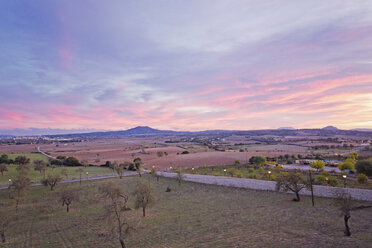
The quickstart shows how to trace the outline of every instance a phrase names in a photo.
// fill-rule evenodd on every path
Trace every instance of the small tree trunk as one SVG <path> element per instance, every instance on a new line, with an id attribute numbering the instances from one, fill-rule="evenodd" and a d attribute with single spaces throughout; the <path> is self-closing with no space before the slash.
<path id="1" fill-rule="evenodd" d="M 157 174 L 157 181 L 159 181 L 159 176 Z"/>
<path id="2" fill-rule="evenodd" d="M 5 243 L 6 241 L 5 234 L 4 230 L 2 233 L 1 231 L 1 235 L 2 243 Z"/>
<path id="3" fill-rule="evenodd" d="M 19 200 L 16 200 L 16 212 L 18 212 L 18 210 Z"/>
<path id="4" fill-rule="evenodd" d="M 143 217 L 145 217 L 145 207 L 141 208 L 143 209 Z"/>
<path id="5" fill-rule="evenodd" d="M 66 204 L 67 208 L 66 209 L 67 212 L 69 212 L 69 205 L 71 204 Z"/>
<path id="6" fill-rule="evenodd" d="M 126 248 L 124 241 L 120 236 L 119 240 L 122 248 Z"/>
<path id="7" fill-rule="evenodd" d="M 51 189 L 51 191 L 54 191 L 54 185 L 50 185 Z"/>
<path id="8" fill-rule="evenodd" d="M 351 236 L 351 234 L 350 229 L 348 225 L 348 221 L 350 217 L 350 215 L 344 215 L 345 233 L 344 231 L 345 236 Z"/>
<path id="9" fill-rule="evenodd" d="M 295 192 L 296 196 L 296 201 L 300 202 L 298 201 L 300 201 L 300 196 L 298 192 Z"/>

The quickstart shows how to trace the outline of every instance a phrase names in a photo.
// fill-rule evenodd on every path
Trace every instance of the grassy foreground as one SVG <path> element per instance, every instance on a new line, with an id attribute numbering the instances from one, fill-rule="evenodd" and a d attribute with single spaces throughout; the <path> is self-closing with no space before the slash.
<path id="1" fill-rule="evenodd" d="M 184 182 L 180 187 L 174 179 L 160 178 L 159 182 L 147 175 L 142 177 L 152 182 L 155 189 L 157 201 L 156 205 L 148 209 L 146 218 L 141 218 L 141 210 L 132 210 L 127 212 L 137 229 L 126 238 L 127 247 L 227 247 L 368 247 L 372 241 L 372 212 L 369 208 L 353 212 L 350 221 L 352 236 L 347 238 L 343 236 L 343 220 L 338 211 L 333 205 L 331 199 L 316 198 L 316 208 L 311 207 L 310 198 L 302 196 L 302 201 L 297 203 L 291 201 L 291 195 L 279 193 L 247 190 L 213 186 Z M 83 182 L 80 188 L 79 183 L 59 184 L 54 192 L 45 187 L 34 187 L 27 198 L 20 205 L 18 219 L 10 225 L 7 234 L 8 243 L 0 245 L 0 247 L 119 247 L 117 237 L 101 218 L 103 211 L 103 204 L 98 191 L 99 186 L 110 181 L 120 185 L 129 192 L 133 192 L 137 177 L 128 177 L 121 179 L 109 179 Z M 70 213 L 66 213 L 58 200 L 58 193 L 63 187 L 72 187 L 79 191 L 81 196 L 79 202 L 72 202 Z M 0 207 L 10 215 L 15 214 L 14 203 L 7 198 L 7 191 L 3 189 L 0 193 Z M 134 197 L 130 196 L 129 207 L 133 208 Z M 166 186 L 172 187 L 172 192 L 165 193 Z"/>

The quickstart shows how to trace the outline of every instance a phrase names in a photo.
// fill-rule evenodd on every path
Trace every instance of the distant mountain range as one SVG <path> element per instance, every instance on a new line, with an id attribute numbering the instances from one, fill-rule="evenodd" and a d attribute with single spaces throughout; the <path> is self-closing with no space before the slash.
<path id="1" fill-rule="evenodd" d="M 319 129 L 296 129 L 292 127 L 282 127 L 277 129 L 257 130 L 217 130 L 195 131 L 196 132 L 188 131 L 182 131 L 162 130 L 156 129 L 146 126 L 138 126 L 127 130 L 111 131 L 100 131 L 92 129 L 40 129 L 36 128 L 24 129 L 0 130 L 0 136 L 28 136 L 37 135 L 53 137 L 78 138 L 96 138 L 109 137 L 132 136 L 143 136 L 166 135 L 208 135 L 225 134 L 248 135 L 254 136 L 257 135 L 276 135 L 280 136 L 295 135 L 317 135 L 324 136 L 337 134 L 341 135 L 372 136 L 372 129 L 341 130 L 333 126 L 329 126 Z"/>
<path id="2" fill-rule="evenodd" d="M 103 130 L 91 129 L 63 129 L 43 128 L 30 128 L 26 129 L 0 129 L 0 136 L 29 136 L 46 135 L 67 134 L 84 133 L 88 133 L 100 131 L 104 131 Z"/>

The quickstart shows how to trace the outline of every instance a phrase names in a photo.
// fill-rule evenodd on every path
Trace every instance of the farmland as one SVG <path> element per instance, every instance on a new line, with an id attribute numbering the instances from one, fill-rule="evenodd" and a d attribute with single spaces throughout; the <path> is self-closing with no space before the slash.
<path id="1" fill-rule="evenodd" d="M 134 223 L 135 229 L 126 239 L 128 247 L 267 247 L 275 243 L 277 247 L 335 247 L 367 247 L 372 241 L 372 227 L 370 221 L 372 212 L 368 209 L 353 212 L 351 220 L 352 237 L 343 237 L 343 220 L 331 199 L 317 198 L 315 209 L 311 205 L 310 197 L 303 197 L 302 202 L 292 202 L 287 194 L 210 186 L 186 182 L 179 186 L 175 180 L 162 178 L 157 182 L 155 178 L 145 176 L 155 187 L 156 204 L 148 210 L 148 216 L 142 219 L 140 210 L 128 210 L 128 218 Z M 133 192 L 137 177 L 91 181 L 83 183 L 81 188 L 78 183 L 65 184 L 80 193 L 80 201 L 73 202 L 70 213 L 67 213 L 58 201 L 58 194 L 62 187 L 58 185 L 55 192 L 43 187 L 33 187 L 30 193 L 20 206 L 19 213 L 7 231 L 7 243 L 0 247 L 119 247 L 116 235 L 110 236 L 111 230 L 106 222 L 102 221 L 103 201 L 98 192 L 98 187 L 110 181 L 120 186 L 127 192 Z M 9 215 L 15 215 L 14 204 L 7 197 L 7 191 L 0 191 L 1 209 Z M 130 197 L 129 207 L 133 209 L 133 197 Z M 171 188 L 171 192 L 164 192 L 167 186 Z"/>

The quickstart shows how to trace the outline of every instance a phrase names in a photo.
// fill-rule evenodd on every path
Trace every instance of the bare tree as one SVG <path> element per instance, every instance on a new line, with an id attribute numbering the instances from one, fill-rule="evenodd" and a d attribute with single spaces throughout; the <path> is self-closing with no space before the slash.
<path id="1" fill-rule="evenodd" d="M 156 169 L 155 168 L 154 166 L 151 170 L 151 175 L 155 177 L 156 177 L 157 181 L 159 181 L 159 174 L 158 174 Z"/>
<path id="2" fill-rule="evenodd" d="M 83 170 L 82 168 L 79 168 L 75 171 L 78 172 L 80 177 L 79 176 L 80 179 L 79 181 L 80 183 L 81 186 L 81 182 Z"/>
<path id="3" fill-rule="evenodd" d="M 61 175 L 57 174 L 58 175 L 48 175 L 47 178 L 42 180 L 41 183 L 45 186 L 50 186 L 51 191 L 53 191 L 55 186 L 58 185 L 56 184 L 62 180 L 62 179 Z"/>
<path id="4" fill-rule="evenodd" d="M 78 200 L 78 196 L 77 192 L 73 189 L 69 188 L 65 189 L 60 193 L 60 199 L 62 203 L 62 206 L 66 205 L 66 212 L 69 212 L 70 204 L 74 201 Z"/>
<path id="5" fill-rule="evenodd" d="M 2 242 L 3 243 L 7 242 L 6 241 L 5 233 L 9 224 L 10 224 L 11 216 L 10 218 L 9 213 L 1 212 L 0 213 L 0 234 Z"/>
<path id="6" fill-rule="evenodd" d="M 154 204 L 155 203 L 155 199 L 152 186 L 149 181 L 143 180 L 139 180 L 137 183 L 136 189 L 133 194 L 134 194 L 136 198 L 135 201 L 135 209 L 142 208 L 143 216 L 144 218 L 146 214 L 146 208 Z"/>
<path id="7" fill-rule="evenodd" d="M 0 164 L 0 171 L 2 176 L 3 176 L 5 171 L 8 171 L 7 165 L 5 164 Z"/>
<path id="8" fill-rule="evenodd" d="M 178 181 L 179 186 L 181 186 L 181 183 L 184 178 L 184 175 L 181 170 L 176 170 L 176 175 L 177 173 L 176 177 Z"/>
<path id="9" fill-rule="evenodd" d="M 296 198 L 292 199 L 295 201 L 300 201 L 300 197 L 299 192 L 303 189 L 307 187 L 308 187 L 308 182 L 305 180 L 300 172 L 288 172 L 277 177 L 276 190 L 278 191 L 282 190 L 286 192 L 289 191 L 295 192 Z"/>
<path id="10" fill-rule="evenodd" d="M 347 193 L 343 190 L 340 190 L 335 193 L 336 197 L 334 201 L 335 205 L 339 207 L 341 216 L 345 217 L 344 218 L 344 222 L 345 228 L 344 235 L 347 236 L 351 236 L 350 228 L 348 222 L 351 216 L 351 211 L 358 210 L 366 208 L 370 208 L 372 206 L 354 206 L 354 199 Z"/>
<path id="11" fill-rule="evenodd" d="M 129 223 L 128 218 L 126 214 L 127 207 L 127 203 L 129 198 L 118 186 L 112 183 L 103 186 L 99 189 L 103 196 L 107 199 L 105 207 L 106 211 L 104 217 L 110 224 L 114 220 L 117 225 L 117 231 L 120 244 L 122 248 L 126 247 L 124 241 L 125 237 L 131 229 L 133 229 Z"/>
<path id="12" fill-rule="evenodd" d="M 66 177 L 67 180 L 68 178 L 68 172 L 67 168 L 62 168 L 61 173 L 62 175 Z"/>
<path id="13" fill-rule="evenodd" d="M 11 185 L 9 186 L 10 194 L 9 193 L 10 198 L 15 200 L 16 204 L 16 212 L 18 212 L 18 207 L 19 203 L 21 200 L 26 194 L 27 193 L 31 182 L 29 178 L 28 177 L 28 171 L 26 170 L 21 170 L 18 172 L 18 176 L 17 179 L 13 180 Z"/>
<path id="14" fill-rule="evenodd" d="M 114 161 L 113 166 L 114 169 L 117 174 L 119 175 L 120 179 L 122 179 L 122 175 L 125 170 L 125 163 L 119 164 L 118 165 L 117 161 Z"/>
<path id="15" fill-rule="evenodd" d="M 40 160 L 35 160 L 35 165 L 34 169 L 35 171 L 39 171 L 41 175 L 42 172 L 43 174 L 43 178 L 45 178 L 45 173 L 47 169 L 46 163 L 44 161 Z"/>
<path id="16" fill-rule="evenodd" d="M 142 168 L 141 167 L 143 163 L 141 159 L 141 158 L 138 157 L 134 159 L 133 162 L 136 169 L 140 177 L 141 177 Z"/>

